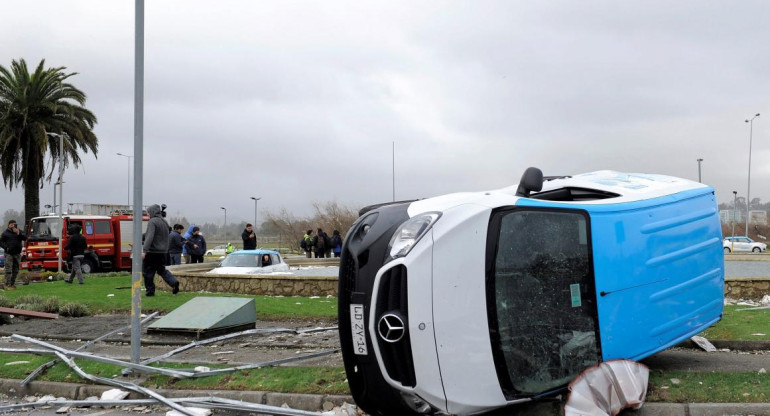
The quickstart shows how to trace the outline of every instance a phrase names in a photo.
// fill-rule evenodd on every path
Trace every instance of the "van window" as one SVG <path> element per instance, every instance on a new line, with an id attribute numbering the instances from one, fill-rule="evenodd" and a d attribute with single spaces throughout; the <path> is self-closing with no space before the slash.
<path id="1" fill-rule="evenodd" d="M 491 339 L 498 377 L 507 396 L 520 397 L 544 392 L 565 385 L 587 367 L 598 363 L 600 359 L 598 340 L 588 217 L 584 211 L 527 208 L 502 211 L 493 214 L 488 242 L 493 246 L 487 260 L 489 269 L 487 295 Z"/>
<path id="2" fill-rule="evenodd" d="M 93 221 L 91 220 L 86 220 L 85 222 L 85 226 L 84 233 L 87 235 L 92 235 L 94 234 L 94 230 Z"/>

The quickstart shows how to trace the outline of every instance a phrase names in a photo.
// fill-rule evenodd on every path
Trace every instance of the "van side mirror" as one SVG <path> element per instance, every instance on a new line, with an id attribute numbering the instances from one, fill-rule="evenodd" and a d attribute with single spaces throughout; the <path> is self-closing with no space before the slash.
<path id="1" fill-rule="evenodd" d="M 543 175 L 540 169 L 534 167 L 530 167 L 525 170 L 522 176 L 515 195 L 522 197 L 529 197 L 532 191 L 538 192 L 541 191 L 543 183 Z"/>

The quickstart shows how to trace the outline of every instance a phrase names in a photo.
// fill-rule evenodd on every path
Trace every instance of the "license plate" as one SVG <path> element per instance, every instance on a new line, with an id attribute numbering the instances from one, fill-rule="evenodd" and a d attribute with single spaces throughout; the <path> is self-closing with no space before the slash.
<path id="1" fill-rule="evenodd" d="M 364 315 L 364 305 L 360 304 L 350 304 L 352 338 L 354 353 L 357 355 L 368 355 L 365 330 Z"/>

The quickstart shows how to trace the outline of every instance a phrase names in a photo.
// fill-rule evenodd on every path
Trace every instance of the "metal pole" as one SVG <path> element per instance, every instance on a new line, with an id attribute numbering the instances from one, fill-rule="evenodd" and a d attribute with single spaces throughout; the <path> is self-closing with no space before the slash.
<path id="1" fill-rule="evenodd" d="M 753 120 L 761 114 L 757 113 L 753 118 L 744 121 L 750 124 L 750 145 L 749 150 L 748 173 L 748 177 L 747 196 L 746 200 L 747 204 L 746 213 L 747 211 L 746 220 L 745 231 L 745 235 L 747 238 L 749 234 L 748 231 L 749 225 L 750 203 L 751 202 L 750 195 L 750 183 L 751 161 L 752 140 L 753 132 Z"/>
<path id="2" fill-rule="evenodd" d="M 392 145 L 392 194 L 393 202 L 395 202 L 395 143 L 393 140 Z"/>
<path id="3" fill-rule="evenodd" d="M 62 254 L 63 244 L 64 224 L 62 211 L 63 203 L 63 185 L 64 163 L 64 135 L 60 133 L 59 136 L 60 141 L 59 156 L 59 179 L 58 183 L 60 188 L 59 191 L 59 207 L 58 211 L 59 225 L 59 237 L 58 262 L 58 273 L 62 273 Z"/>
<path id="4" fill-rule="evenodd" d="M 736 236 L 735 235 L 735 226 L 737 210 L 737 191 L 733 191 L 734 195 L 734 207 L 733 212 L 732 231 L 732 237 Z M 731 251 L 732 253 L 732 249 L 731 247 Z"/>
<path id="5" fill-rule="evenodd" d="M 701 172 L 701 162 L 705 159 L 699 158 L 697 159 L 698 165 L 698 182 L 702 183 Z"/>
<path id="6" fill-rule="evenodd" d="M 140 360 L 141 338 L 141 280 L 142 260 L 141 256 L 142 250 L 142 223 L 143 219 L 142 204 L 143 197 L 142 193 L 143 177 L 143 118 L 144 58 L 144 0 L 135 0 L 135 66 L 134 107 L 134 188 L 133 230 L 132 265 L 132 298 L 131 321 L 131 362 L 138 364 Z"/>
<path id="7" fill-rule="evenodd" d="M 224 231 L 225 243 L 227 243 L 227 209 L 224 207 L 220 207 L 223 211 L 224 209 Z"/>

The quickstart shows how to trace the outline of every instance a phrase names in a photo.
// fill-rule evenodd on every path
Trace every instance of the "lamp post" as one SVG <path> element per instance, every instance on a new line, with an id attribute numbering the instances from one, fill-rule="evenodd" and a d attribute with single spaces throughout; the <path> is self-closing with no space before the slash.
<path id="1" fill-rule="evenodd" d="M 733 222 L 732 220 L 732 237 L 736 236 L 735 235 L 735 226 L 737 210 L 737 191 L 733 191 L 734 197 Z M 734 239 L 730 241 L 732 243 Z M 732 249 L 731 247 L 731 251 L 732 253 Z"/>
<path id="2" fill-rule="evenodd" d="M 62 254 L 63 244 L 64 224 L 62 208 L 63 206 L 63 190 L 64 158 L 64 135 L 67 133 L 58 133 L 46 132 L 47 135 L 58 136 L 59 140 L 59 173 L 57 182 L 54 184 L 59 186 L 59 200 L 58 207 L 59 229 L 59 246 L 57 251 L 58 265 L 57 269 L 58 273 L 62 273 Z M 56 201 L 54 195 L 54 211 L 56 208 Z"/>
<path id="3" fill-rule="evenodd" d="M 698 167 L 698 181 L 701 182 L 702 182 L 701 175 L 701 163 L 702 163 L 704 159 L 703 158 L 699 158 L 697 159 Z"/>
<path id="4" fill-rule="evenodd" d="M 260 197 L 251 197 L 252 201 L 253 199 L 255 204 L 254 223 L 254 227 L 256 230 L 257 225 L 258 211 L 258 201 L 262 198 Z M 256 236 L 256 232 L 255 230 L 255 234 Z"/>
<path id="5" fill-rule="evenodd" d="M 127 158 L 127 208 L 130 209 L 130 168 L 132 155 L 127 155 L 120 153 L 116 153 L 117 155 L 122 156 Z"/>
<path id="6" fill-rule="evenodd" d="M 750 119 L 746 119 L 745 122 L 750 124 L 750 145 L 749 150 L 748 173 L 748 177 L 747 196 L 746 200 L 747 204 L 747 209 L 746 207 L 747 214 L 745 230 L 745 236 L 749 236 L 748 230 L 749 224 L 750 202 L 750 184 L 751 162 L 752 136 L 753 136 L 753 120 L 761 115 L 759 113 L 755 113 L 757 114 Z"/>
<path id="7" fill-rule="evenodd" d="M 227 243 L 227 209 L 224 207 L 220 207 L 223 211 L 224 209 L 224 229 L 225 243 Z"/>

